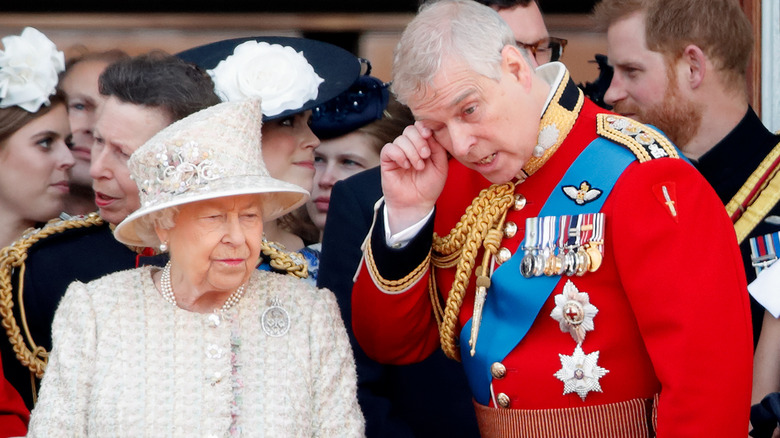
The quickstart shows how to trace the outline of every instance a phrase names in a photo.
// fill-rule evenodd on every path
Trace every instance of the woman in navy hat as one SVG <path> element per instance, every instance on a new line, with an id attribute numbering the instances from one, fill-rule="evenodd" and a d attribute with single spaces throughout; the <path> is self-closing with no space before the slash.
<path id="1" fill-rule="evenodd" d="M 318 278 L 322 236 L 330 203 L 331 191 L 335 183 L 357 173 L 379 165 L 380 149 L 399 135 L 405 127 L 415 122 L 408 108 L 390 96 L 388 90 L 389 84 L 367 74 L 361 76 L 345 93 L 313 109 L 311 129 L 322 142 L 314 150 L 315 175 L 310 200 L 293 214 L 297 219 L 290 228 L 306 242 L 314 242 L 305 249 L 317 257 L 309 261 L 309 273 L 314 279 Z"/>
<path id="2" fill-rule="evenodd" d="M 361 68 L 359 59 L 345 50 L 327 43 L 303 38 L 285 37 L 253 37 L 221 41 L 194 48 L 178 54 L 180 58 L 190 61 L 207 70 L 214 80 L 216 93 L 225 101 L 236 101 L 254 98 L 261 98 L 263 113 L 263 157 L 271 176 L 298 185 L 311 193 L 314 176 L 314 148 L 319 145 L 319 140 L 309 126 L 313 109 L 346 91 L 358 78 Z M 287 273 L 314 283 L 314 278 L 309 275 L 308 267 L 316 264 L 316 254 L 307 248 L 303 239 L 291 229 L 295 219 L 289 216 L 264 224 L 263 262 L 259 268 Z"/>

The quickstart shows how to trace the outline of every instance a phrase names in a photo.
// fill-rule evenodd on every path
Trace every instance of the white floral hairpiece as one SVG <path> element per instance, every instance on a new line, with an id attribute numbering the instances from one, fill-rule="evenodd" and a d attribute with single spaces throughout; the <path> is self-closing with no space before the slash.
<path id="1" fill-rule="evenodd" d="M 58 80 L 58 74 L 65 70 L 64 54 L 56 48 L 55 44 L 36 28 L 26 27 L 19 36 L 13 35 L 2 38 L 4 50 L 0 51 L 0 108 L 18 106 L 31 113 L 37 112 L 41 106 L 50 104 L 49 97 L 55 93 Z"/>
<path id="2" fill-rule="evenodd" d="M 286 110 L 299 108 L 308 101 L 317 97 L 319 85 L 324 81 L 314 70 L 301 52 L 297 52 L 291 47 L 250 40 L 235 47 L 233 54 L 221 61 L 215 68 L 208 71 L 215 83 L 215 90 L 223 101 L 236 101 L 258 97 L 262 99 L 262 109 L 265 116 L 275 116 Z"/>

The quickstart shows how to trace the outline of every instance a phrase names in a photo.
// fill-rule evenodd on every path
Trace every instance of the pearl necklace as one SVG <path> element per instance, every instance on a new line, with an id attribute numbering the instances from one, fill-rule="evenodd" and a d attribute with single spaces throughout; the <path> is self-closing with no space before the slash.
<path id="1" fill-rule="evenodd" d="M 174 295 L 170 277 L 171 265 L 170 260 L 165 266 L 162 273 L 160 281 L 162 291 L 161 292 L 162 297 L 169 303 L 177 307 L 176 299 Z M 224 312 L 236 305 L 243 295 L 245 290 L 245 284 L 243 284 L 231 294 L 219 310 L 220 312 Z"/>

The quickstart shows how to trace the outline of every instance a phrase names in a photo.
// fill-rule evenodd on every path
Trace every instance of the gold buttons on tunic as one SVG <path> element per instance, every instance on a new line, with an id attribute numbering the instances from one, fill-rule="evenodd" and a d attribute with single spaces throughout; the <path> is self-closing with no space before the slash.
<path id="1" fill-rule="evenodd" d="M 497 262 L 501 264 L 507 261 L 511 258 L 512 254 L 510 250 L 504 247 L 503 247 L 499 249 L 499 250 L 496 257 L 497 257 Z"/>
<path id="2" fill-rule="evenodd" d="M 516 223 L 510 221 L 505 224 L 504 229 L 504 236 L 507 238 L 511 238 L 515 236 L 518 230 Z"/>
<path id="3" fill-rule="evenodd" d="M 511 402 L 510 398 L 507 394 L 503 393 L 499 393 L 497 396 L 497 402 L 499 407 L 504 408 L 510 408 Z"/>
<path id="4" fill-rule="evenodd" d="M 526 199 L 524 195 L 520 194 L 516 194 L 515 197 L 513 209 L 517 211 L 521 210 L 525 207 L 526 203 Z"/>
<path id="5" fill-rule="evenodd" d="M 491 373 L 494 379 L 503 379 L 506 375 L 506 368 L 503 364 L 499 362 L 496 362 L 491 365 Z"/>

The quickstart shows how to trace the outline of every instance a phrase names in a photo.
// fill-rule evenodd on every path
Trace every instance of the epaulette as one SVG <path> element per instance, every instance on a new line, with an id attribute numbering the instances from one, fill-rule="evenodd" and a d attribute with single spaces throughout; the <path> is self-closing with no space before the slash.
<path id="1" fill-rule="evenodd" d="M 602 113 L 597 115 L 597 131 L 598 135 L 628 148 L 637 158 L 640 163 L 659 158 L 679 158 L 678 151 L 668 139 L 660 132 L 653 128 L 626 117 L 613 114 Z"/>
<path id="2" fill-rule="evenodd" d="M 103 224 L 103 219 L 95 212 L 82 216 L 67 216 L 63 219 L 55 219 L 49 222 L 42 227 L 29 230 L 20 238 L 0 251 L 0 316 L 2 320 L 2 324 L 11 343 L 17 359 L 38 378 L 42 377 L 47 363 L 48 353 L 43 347 L 37 345 L 32 338 L 26 322 L 23 298 L 23 290 L 24 268 L 30 247 L 45 238 L 72 229 L 90 227 Z M 23 337 L 13 312 L 14 302 L 14 297 L 18 297 L 19 312 L 25 336 Z M 16 270 L 19 270 L 17 294 L 13 294 L 13 275 Z"/>

